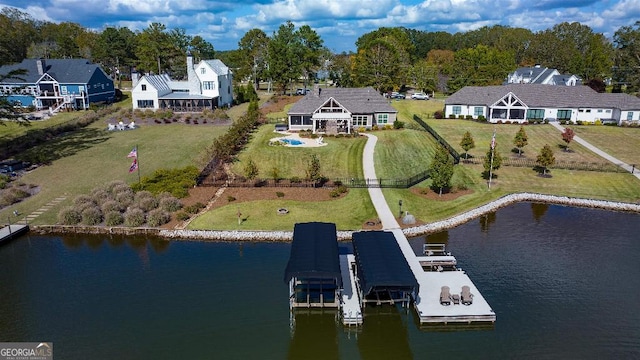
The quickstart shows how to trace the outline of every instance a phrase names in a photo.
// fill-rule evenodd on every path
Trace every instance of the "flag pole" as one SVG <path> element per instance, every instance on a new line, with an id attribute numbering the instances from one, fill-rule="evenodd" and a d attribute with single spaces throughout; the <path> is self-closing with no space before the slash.
<path id="1" fill-rule="evenodd" d="M 490 165 L 489 176 L 488 189 L 490 192 L 491 187 L 492 177 L 493 164 L 494 160 L 495 144 L 495 139 L 496 131 L 494 128 L 494 131 L 491 143 L 491 154 Z"/>
<path id="2" fill-rule="evenodd" d="M 141 185 L 140 170 L 139 153 L 138 145 L 136 143 L 136 155 L 137 167 L 137 171 L 139 183 L 139 185 Z"/>

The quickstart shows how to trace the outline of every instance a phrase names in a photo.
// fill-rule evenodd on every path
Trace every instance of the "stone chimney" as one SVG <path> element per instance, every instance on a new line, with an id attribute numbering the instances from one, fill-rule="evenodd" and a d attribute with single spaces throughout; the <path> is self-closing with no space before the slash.
<path id="1" fill-rule="evenodd" d="M 40 75 L 44 75 L 47 69 L 46 68 L 46 64 L 45 59 L 41 58 L 39 59 L 37 59 L 36 63 L 39 76 Z"/>

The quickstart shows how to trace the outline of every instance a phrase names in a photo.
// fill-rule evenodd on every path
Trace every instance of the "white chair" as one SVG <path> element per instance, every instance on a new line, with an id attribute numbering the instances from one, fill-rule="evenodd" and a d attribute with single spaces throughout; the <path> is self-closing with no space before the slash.
<path id="1" fill-rule="evenodd" d="M 121 121 L 120 121 L 117 126 L 117 129 L 120 130 L 125 130 L 125 126 L 123 122 Z"/>
<path id="2" fill-rule="evenodd" d="M 127 127 L 130 129 L 135 129 L 136 127 L 136 125 L 134 121 L 131 121 Z"/>
<path id="3" fill-rule="evenodd" d="M 108 130 L 110 131 L 112 131 L 116 130 L 116 126 L 113 124 L 108 124 Z"/>
<path id="4" fill-rule="evenodd" d="M 319 143 L 319 145 L 323 144 L 323 137 L 321 136 L 319 137 L 318 137 L 316 141 L 318 145 Z"/>

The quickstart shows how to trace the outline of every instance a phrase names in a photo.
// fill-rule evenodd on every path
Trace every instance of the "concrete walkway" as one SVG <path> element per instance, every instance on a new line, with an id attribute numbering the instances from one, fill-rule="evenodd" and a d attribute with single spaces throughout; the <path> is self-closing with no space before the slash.
<path id="1" fill-rule="evenodd" d="M 378 188 L 369 187 L 368 190 L 370 198 L 381 222 L 383 229 L 387 230 L 394 229 L 400 229 L 400 226 L 395 217 L 390 209 L 382 192 L 382 189 Z M 374 151 L 377 140 L 376 136 L 369 134 L 363 134 L 368 137 L 368 139 L 363 152 L 363 167 L 364 177 L 367 179 L 377 179 L 374 163 Z"/>
<path id="2" fill-rule="evenodd" d="M 583 139 L 576 135 L 573 138 L 573 140 L 600 156 L 606 160 L 616 165 L 621 167 L 627 171 L 633 174 L 636 178 L 640 179 L 640 171 L 635 171 L 633 167 L 614 157 L 594 146 Z M 550 122 L 549 124 L 556 128 L 561 132 L 564 132 L 565 128 L 556 122 Z"/>

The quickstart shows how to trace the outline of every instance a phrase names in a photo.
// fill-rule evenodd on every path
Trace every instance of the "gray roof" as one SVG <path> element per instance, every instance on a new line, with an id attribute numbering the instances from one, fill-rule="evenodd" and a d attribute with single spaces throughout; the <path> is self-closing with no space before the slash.
<path id="1" fill-rule="evenodd" d="M 150 85 L 154 87 L 156 90 L 161 91 L 172 91 L 171 87 L 169 84 L 171 80 L 168 75 L 164 74 L 162 75 L 147 75 L 143 76 L 143 79 L 146 79 Z"/>
<path id="2" fill-rule="evenodd" d="M 204 62 L 210 66 L 216 73 L 219 76 L 227 75 L 229 73 L 229 69 L 221 60 L 217 59 L 212 59 L 214 60 L 205 60 Z"/>
<path id="3" fill-rule="evenodd" d="M 389 100 L 383 97 L 378 91 L 371 87 L 364 88 L 322 88 L 319 96 L 316 89 L 294 104 L 290 109 L 289 114 L 310 114 L 326 103 L 331 97 L 353 114 L 390 113 L 397 113 L 397 110 L 389 104 Z"/>
<path id="4" fill-rule="evenodd" d="M 203 96 L 205 95 L 194 94 L 190 94 L 187 92 L 180 91 L 176 91 L 170 93 L 163 96 L 160 96 L 159 99 L 170 100 L 168 99 L 179 100 L 209 100 L 213 99 L 213 97 Z"/>
<path id="5" fill-rule="evenodd" d="M 640 99 L 627 94 L 620 94 L 598 93 L 587 86 L 553 86 L 538 84 L 509 84 L 500 86 L 467 86 L 455 93 L 445 100 L 445 105 L 477 105 L 490 106 L 511 92 L 530 108 L 540 107 L 551 108 L 617 108 L 623 110 L 640 109 Z"/>
<path id="6" fill-rule="evenodd" d="M 95 71 L 101 71 L 99 65 L 91 63 L 88 59 L 44 59 L 46 68 L 45 71 L 60 83 L 75 84 L 88 84 Z M 25 59 L 20 63 L 8 65 L 0 67 L 0 74 L 6 74 L 13 70 L 22 69 L 27 70 L 27 74 L 19 76 L 24 80 L 7 79 L 4 83 L 34 84 L 43 76 L 38 73 L 37 62 L 38 59 Z"/>

